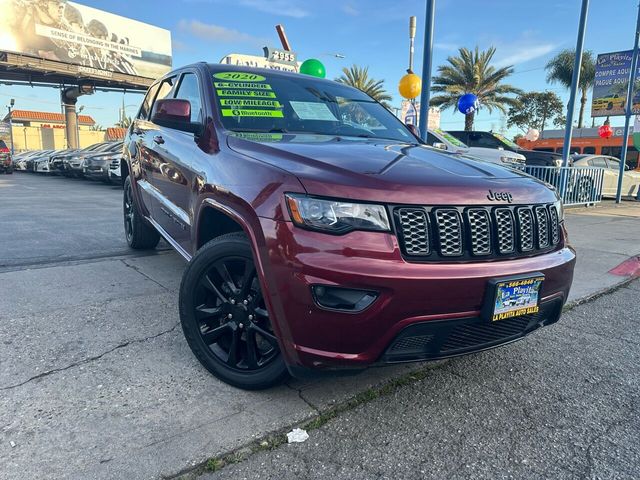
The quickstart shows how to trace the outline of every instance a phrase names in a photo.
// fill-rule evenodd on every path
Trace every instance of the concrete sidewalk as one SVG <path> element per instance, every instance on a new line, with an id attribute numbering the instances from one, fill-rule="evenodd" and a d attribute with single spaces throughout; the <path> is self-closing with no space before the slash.
<path id="1" fill-rule="evenodd" d="M 8 269 L 0 273 L 0 285 L 9 286 L 0 300 L 0 479 L 65 478 L 155 478 L 169 476 L 278 429 L 301 422 L 371 386 L 382 383 L 415 366 L 374 369 L 354 377 L 324 379 L 311 382 L 292 381 L 282 387 L 263 392 L 243 392 L 221 383 L 201 368 L 182 337 L 177 315 L 177 290 L 184 264 L 173 252 L 161 252 L 155 255 L 116 257 L 43 265 L 37 268 Z M 640 252 L 640 220 L 640 204 L 568 210 L 566 217 L 571 239 L 579 254 L 571 300 L 576 301 L 628 279 L 608 273 L 612 268 Z"/>

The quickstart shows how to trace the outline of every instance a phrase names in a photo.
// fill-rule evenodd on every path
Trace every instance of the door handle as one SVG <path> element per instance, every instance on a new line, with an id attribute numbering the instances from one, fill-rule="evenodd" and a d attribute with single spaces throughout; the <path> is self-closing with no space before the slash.
<path id="1" fill-rule="evenodd" d="M 158 135 L 153 137 L 153 140 L 155 143 L 160 145 L 165 143 L 165 142 L 162 136 Z"/>

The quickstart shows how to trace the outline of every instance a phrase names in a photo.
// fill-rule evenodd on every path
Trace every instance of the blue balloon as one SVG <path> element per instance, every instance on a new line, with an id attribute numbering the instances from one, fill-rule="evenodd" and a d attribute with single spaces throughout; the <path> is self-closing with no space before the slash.
<path id="1" fill-rule="evenodd" d="M 458 101 L 457 106 L 459 111 L 464 114 L 469 114 L 475 112 L 479 107 L 479 102 L 477 96 L 471 93 L 468 93 L 461 96 Z"/>

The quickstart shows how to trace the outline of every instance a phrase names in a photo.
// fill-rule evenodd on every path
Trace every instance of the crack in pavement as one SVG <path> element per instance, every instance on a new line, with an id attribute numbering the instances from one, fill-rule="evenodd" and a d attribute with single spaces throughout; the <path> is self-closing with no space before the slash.
<path id="1" fill-rule="evenodd" d="M 321 415 L 322 413 L 319 407 L 318 407 L 313 404 L 303 396 L 302 391 L 302 389 L 298 389 L 293 387 L 288 383 L 290 382 L 285 382 L 284 385 L 285 385 L 290 389 L 296 392 L 297 392 L 299 398 L 313 410 L 316 414 Z"/>
<path id="2" fill-rule="evenodd" d="M 147 341 L 155 339 L 159 337 L 173 332 L 181 324 L 178 321 L 174 326 L 167 330 L 161 332 L 157 334 L 139 339 L 134 339 L 118 345 L 98 355 L 90 357 L 63 367 L 56 368 L 31 377 L 24 381 L 19 383 L 0 388 L 0 391 L 4 391 L 14 389 L 24 385 L 32 381 L 82 365 L 89 363 L 102 358 L 104 356 L 122 348 L 135 344 L 143 343 Z"/>
<path id="3" fill-rule="evenodd" d="M 134 265 L 127 263 L 126 259 L 122 259 L 120 260 L 126 267 L 130 268 L 144 277 L 157 285 L 167 292 L 168 292 L 172 291 L 166 287 L 145 273 L 138 267 Z"/>

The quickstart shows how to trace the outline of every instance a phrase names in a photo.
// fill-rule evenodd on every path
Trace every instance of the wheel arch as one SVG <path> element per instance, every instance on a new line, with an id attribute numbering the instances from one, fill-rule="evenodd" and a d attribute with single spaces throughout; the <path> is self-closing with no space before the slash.
<path id="1" fill-rule="evenodd" d="M 271 276 L 265 237 L 258 217 L 253 211 L 253 215 L 244 215 L 227 205 L 223 205 L 210 198 L 205 198 L 196 216 L 197 220 L 192 239 L 194 247 L 194 255 L 199 248 L 211 239 L 203 235 L 207 230 L 202 221 L 222 220 L 224 224 L 236 229 L 231 231 L 244 232 L 248 240 L 255 260 L 257 275 L 263 292 L 266 305 L 272 320 L 272 325 L 280 342 L 281 348 L 288 363 L 298 355 L 292 348 L 291 332 L 285 322 L 279 320 L 284 317 L 278 303 L 274 303 Z M 220 235 L 231 232 L 229 231 L 219 231 Z"/>

